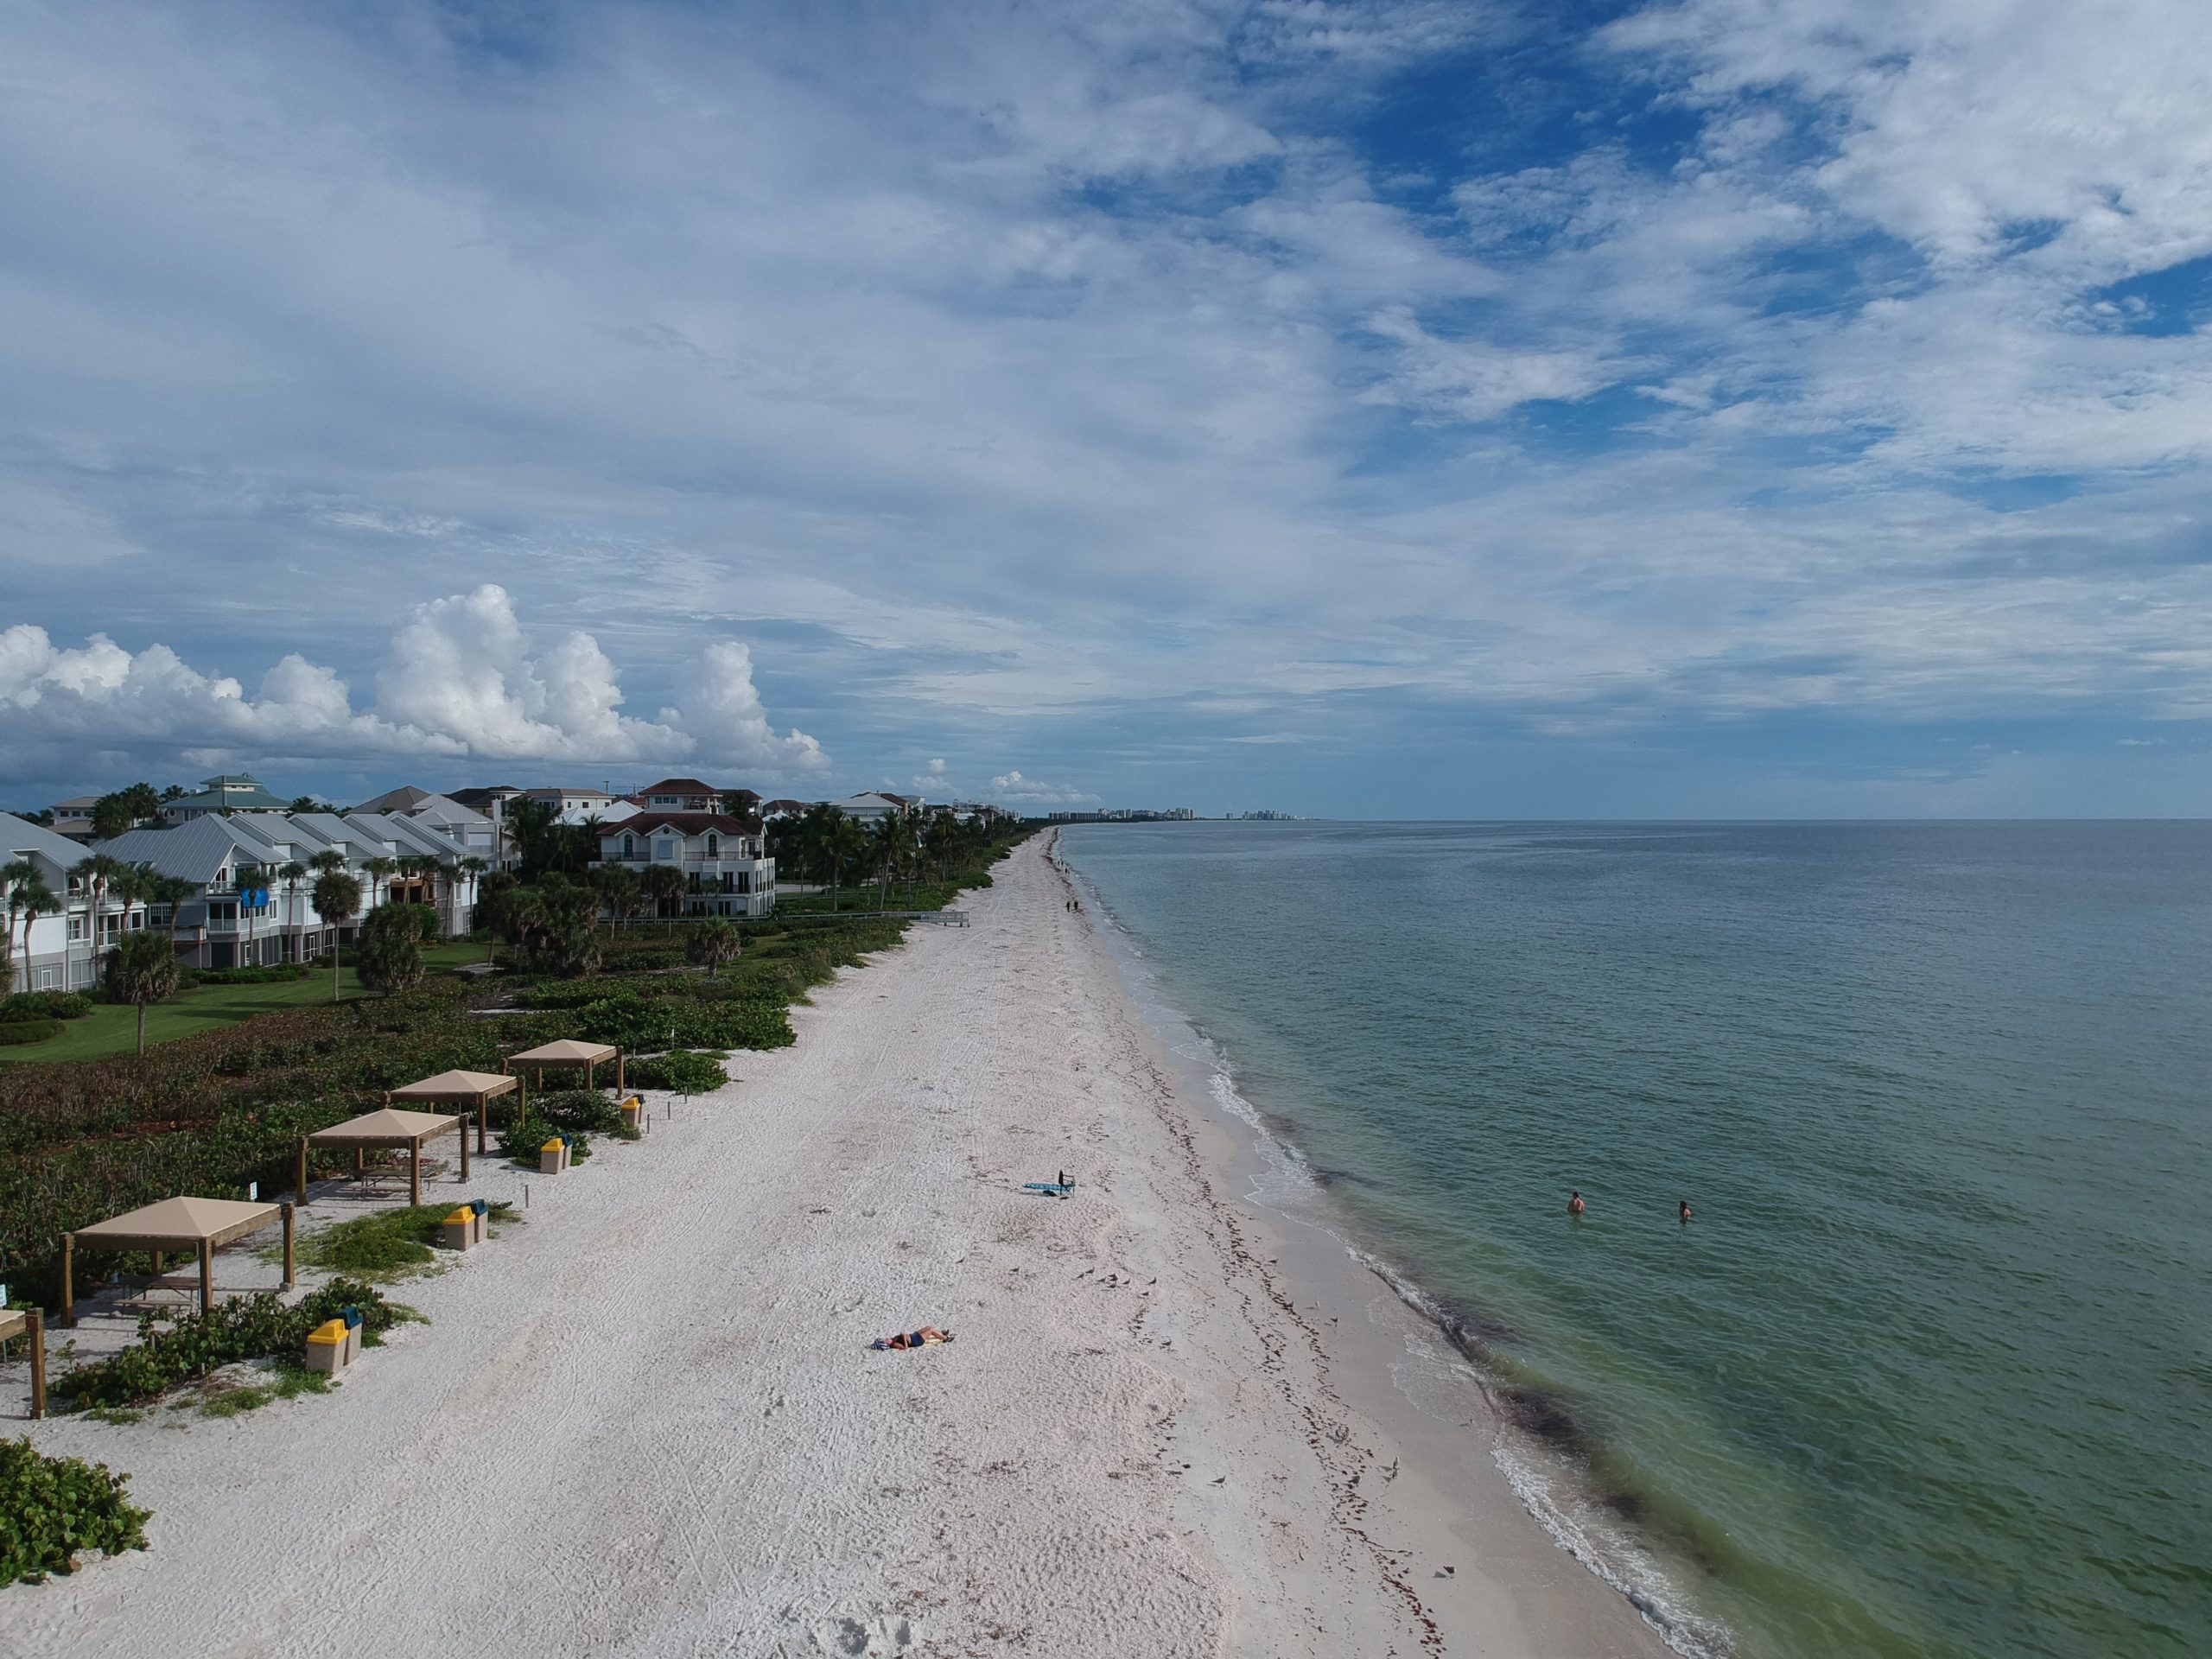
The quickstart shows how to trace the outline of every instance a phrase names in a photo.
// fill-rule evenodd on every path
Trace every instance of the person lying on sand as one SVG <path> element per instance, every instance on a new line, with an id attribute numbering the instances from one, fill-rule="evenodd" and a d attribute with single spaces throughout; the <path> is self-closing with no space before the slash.
<path id="1" fill-rule="evenodd" d="M 919 1348 L 934 1344 L 948 1343 L 954 1339 L 953 1333 L 926 1325 L 911 1333 L 899 1333 L 887 1338 L 878 1338 L 870 1346 L 874 1350 L 903 1351 Z"/>

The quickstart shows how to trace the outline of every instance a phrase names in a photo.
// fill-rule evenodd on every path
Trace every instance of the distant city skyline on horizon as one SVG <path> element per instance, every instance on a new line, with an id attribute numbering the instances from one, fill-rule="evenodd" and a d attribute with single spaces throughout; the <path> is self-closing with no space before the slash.
<path id="1" fill-rule="evenodd" d="M 360 800 L 396 785 L 571 784 L 690 772 L 809 799 L 881 788 L 1047 813 L 1154 804 L 1389 822 L 2212 817 L 2212 175 L 2200 138 L 2212 41 L 2183 0 L 1979 4 L 1200 0 L 809 10 L 637 0 L 589 7 L 415 3 L 338 12 L 240 0 L 212 9 L 19 7 L 0 22 L 0 270 L 14 322 L 0 348 L 0 797 L 27 809 L 91 791 L 251 769 L 278 791 Z"/>

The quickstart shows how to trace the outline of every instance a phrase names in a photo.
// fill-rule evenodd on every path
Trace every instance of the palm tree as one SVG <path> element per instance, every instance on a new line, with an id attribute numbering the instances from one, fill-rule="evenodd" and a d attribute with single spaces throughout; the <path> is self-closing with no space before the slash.
<path id="1" fill-rule="evenodd" d="M 654 864 L 639 874 L 640 893 L 664 911 L 671 903 L 676 903 L 680 915 L 680 902 L 687 890 L 687 884 L 683 873 L 674 866 Z"/>
<path id="2" fill-rule="evenodd" d="M 16 927 L 21 917 L 23 933 L 22 990 L 30 989 L 30 945 L 33 925 L 38 913 L 52 913 L 60 907 L 39 868 L 29 858 L 18 858 L 0 868 L 0 886 L 7 888 L 9 921 L 8 948 L 12 984 Z"/>
<path id="3" fill-rule="evenodd" d="M 101 912 L 109 883 L 127 868 L 121 861 L 105 853 L 94 853 L 81 860 L 69 869 L 69 875 L 81 882 L 90 899 L 91 912 L 87 931 L 92 953 L 96 958 L 100 948 Z M 65 942 L 64 980 L 72 978 Z"/>
<path id="4" fill-rule="evenodd" d="M 493 965 L 496 938 L 505 935 L 513 943 L 512 933 L 524 909 L 523 889 L 511 873 L 493 870 L 482 878 L 472 921 L 486 932 L 486 967 Z"/>
<path id="5" fill-rule="evenodd" d="M 166 998 L 176 990 L 181 975 L 172 943 L 150 929 L 134 933 L 126 932 L 106 958 L 106 979 L 111 995 L 120 1001 L 137 1004 L 137 1052 L 143 1055 L 146 1004 Z"/>
<path id="6" fill-rule="evenodd" d="M 636 907 L 642 889 L 638 874 L 620 866 L 602 864 L 594 868 L 590 874 L 589 884 L 603 900 L 609 912 L 609 938 L 613 938 L 616 924 Z"/>
<path id="7" fill-rule="evenodd" d="M 505 803 L 505 821 L 520 874 L 527 880 L 555 862 L 558 809 L 554 804 L 519 795 Z"/>
<path id="8" fill-rule="evenodd" d="M 164 876 L 156 873 L 153 880 L 153 902 L 156 905 L 168 905 L 168 943 L 171 950 L 177 946 L 177 916 L 183 914 L 183 903 L 199 892 L 199 883 L 182 876 Z"/>
<path id="9" fill-rule="evenodd" d="M 293 961 L 299 961 L 303 954 L 301 946 L 303 938 L 304 923 L 298 902 L 300 885 L 308 874 L 308 866 L 293 859 L 279 868 L 277 874 L 285 882 L 288 899 L 288 913 L 291 916 L 294 926 Z"/>
<path id="10" fill-rule="evenodd" d="M 938 881 L 942 884 L 949 879 L 948 867 L 950 855 L 959 839 L 957 822 L 949 811 L 939 811 L 932 815 L 924 836 L 924 845 L 937 866 Z"/>
<path id="11" fill-rule="evenodd" d="M 254 910 L 250 901 L 259 866 L 240 861 L 232 868 L 232 885 L 237 899 L 238 912 L 246 924 L 244 958 L 238 965 L 252 965 Z"/>
<path id="12" fill-rule="evenodd" d="M 340 957 L 339 933 L 344 923 L 351 919 L 359 910 L 362 886 L 358 879 L 342 870 L 328 870 L 318 877 L 312 890 L 311 899 L 319 914 L 332 927 L 333 986 L 334 1003 L 340 999 Z"/>
<path id="13" fill-rule="evenodd" d="M 368 908 L 373 910 L 378 906 L 378 884 L 385 882 L 400 869 L 399 861 L 391 858 L 378 856 L 365 860 L 361 867 L 364 874 L 369 878 Z"/>
<path id="14" fill-rule="evenodd" d="M 707 968 L 709 979 L 713 979 L 722 964 L 736 959 L 741 950 L 741 937 L 739 930 L 731 921 L 715 917 L 694 925 L 686 943 L 687 958 Z"/>
<path id="15" fill-rule="evenodd" d="M 826 874 L 831 890 L 833 913 L 838 907 L 838 891 L 844 868 L 865 852 L 868 843 L 868 834 L 860 823 L 833 806 L 822 808 L 823 817 L 816 832 L 817 837 L 817 872 Z"/>
<path id="16" fill-rule="evenodd" d="M 149 862 L 128 864 L 110 883 L 110 892 L 124 906 L 124 931 L 128 931 L 128 915 L 132 909 L 149 904 L 154 895 L 157 874 Z"/>
<path id="17" fill-rule="evenodd" d="M 470 889 L 472 911 L 481 889 L 482 881 L 491 868 L 486 860 L 478 855 L 467 855 L 459 860 L 454 868 L 458 874 L 467 876 Z M 457 880 L 453 883 L 454 918 L 452 924 L 457 934 L 461 930 L 459 918 L 459 883 Z M 475 926 L 475 917 L 472 914 L 470 919 L 471 927 Z"/>

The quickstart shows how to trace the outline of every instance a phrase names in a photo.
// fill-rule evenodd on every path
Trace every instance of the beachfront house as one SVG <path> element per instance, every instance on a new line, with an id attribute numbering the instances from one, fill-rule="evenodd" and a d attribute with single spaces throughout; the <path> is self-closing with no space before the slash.
<path id="1" fill-rule="evenodd" d="M 28 865 L 60 906 L 31 917 L 6 907 L 6 900 L 28 882 L 0 882 L 0 911 L 10 924 L 7 942 L 10 960 L 5 982 L 13 990 L 85 991 L 99 982 L 101 956 L 124 932 L 147 926 L 149 914 L 144 904 L 129 905 L 68 872 L 88 855 L 86 846 L 12 815 L 0 813 L 0 866 Z"/>
<path id="2" fill-rule="evenodd" d="M 632 818 L 604 826 L 600 836 L 601 863 L 641 872 L 656 865 L 677 868 L 686 878 L 683 913 L 697 916 L 764 917 L 773 912 L 776 861 L 766 855 L 760 823 L 717 812 L 672 813 L 645 811 Z"/>
<path id="3" fill-rule="evenodd" d="M 550 806 L 556 817 L 568 814 L 576 815 L 570 822 L 582 822 L 586 816 L 602 815 L 619 798 L 608 791 L 581 787 L 568 788 L 533 787 L 520 791 L 524 798 Z"/>
<path id="4" fill-rule="evenodd" d="M 925 804 L 919 797 L 907 797 L 887 791 L 868 791 L 849 797 L 834 804 L 847 817 L 870 824 L 891 816 L 925 810 Z"/>
<path id="5" fill-rule="evenodd" d="M 506 804 L 524 792 L 518 786 L 473 786 L 449 791 L 448 798 L 465 809 L 480 812 L 491 821 L 493 853 L 490 855 L 495 868 L 505 870 L 512 868 L 517 859 L 505 827 Z"/>
<path id="6" fill-rule="evenodd" d="M 392 900 L 428 904 L 436 912 L 441 932 L 451 936 L 468 931 L 476 899 L 476 875 L 461 866 L 469 855 L 430 828 L 391 814 L 257 813 L 201 815 L 171 830 L 137 829 L 95 847 L 125 862 L 149 864 L 157 873 L 189 882 L 195 891 L 154 921 L 172 930 L 181 960 L 192 968 L 217 969 L 312 961 L 337 943 L 350 943 L 361 918 L 334 929 L 316 912 L 312 898 L 315 874 L 287 876 L 287 866 L 308 866 L 320 853 L 335 852 L 362 884 L 362 912 Z M 369 870 L 371 860 L 435 861 L 435 872 Z"/>
<path id="7" fill-rule="evenodd" d="M 88 795 L 54 803 L 49 810 L 51 821 L 48 826 L 54 833 L 73 840 L 87 841 L 93 837 L 93 814 L 100 797 Z"/>
<path id="8" fill-rule="evenodd" d="M 276 797 L 249 773 L 219 775 L 202 780 L 197 791 L 160 804 L 162 817 L 171 824 L 179 824 L 205 817 L 238 813 L 284 812 L 289 804 Z"/>
<path id="9" fill-rule="evenodd" d="M 784 798 L 764 802 L 760 810 L 760 815 L 765 821 L 779 821 L 802 818 L 820 803 Z"/>
<path id="10" fill-rule="evenodd" d="M 493 818 L 443 795 L 406 785 L 353 808 L 353 812 L 400 817 L 452 842 L 464 853 L 493 861 L 498 854 L 498 839 Z"/>
<path id="11" fill-rule="evenodd" d="M 634 793 L 631 798 L 643 810 L 652 812 L 719 813 L 725 810 L 724 791 L 693 778 L 667 778 Z"/>

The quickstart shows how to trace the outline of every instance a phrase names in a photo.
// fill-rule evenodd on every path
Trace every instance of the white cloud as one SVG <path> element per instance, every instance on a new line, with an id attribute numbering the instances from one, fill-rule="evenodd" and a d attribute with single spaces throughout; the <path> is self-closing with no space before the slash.
<path id="1" fill-rule="evenodd" d="M 332 670 L 290 652 L 267 671 L 252 699 L 236 679 L 199 672 L 162 643 L 132 652 L 100 633 L 76 649 L 55 647 L 42 627 L 20 624 L 0 632 L 0 709 L 8 711 L 11 771 L 48 763 L 56 749 L 85 745 L 149 756 L 213 752 L 259 758 L 525 760 L 602 763 L 678 761 L 771 774 L 820 770 L 829 763 L 817 740 L 799 732 L 773 734 L 753 685 L 748 649 L 734 640 L 711 641 L 685 679 L 681 707 L 652 721 L 623 715 L 617 671 L 590 634 L 575 631 L 537 651 L 502 588 L 488 586 L 418 606 L 393 638 L 373 710 L 355 712 L 347 684 Z"/>
<path id="2" fill-rule="evenodd" d="M 927 771 L 932 778 L 942 778 L 946 774 L 947 769 L 946 762 L 941 758 L 933 758 L 929 761 Z"/>
<path id="3" fill-rule="evenodd" d="M 1052 804 L 1072 805 L 1096 804 L 1101 798 L 1095 793 L 1084 791 L 1071 785 L 1053 784 L 1025 777 L 1019 769 L 992 778 L 991 784 L 996 799 L 1004 803 L 1021 804 Z"/>
<path id="4" fill-rule="evenodd" d="M 19 8 L 1 28 L 17 99 L 0 100 L 0 192 L 10 203 L 0 296 L 0 620 L 41 619 L 0 636 L 9 766 L 29 779 L 105 747 L 161 744 L 384 766 L 418 754 L 819 772 L 820 746 L 764 709 L 752 652 L 773 668 L 769 702 L 857 734 L 859 778 L 907 774 L 917 741 L 1105 779 L 1084 743 L 1148 758 L 1159 728 L 1356 732 L 1376 709 L 1471 732 L 1471 704 L 1583 731 L 1815 706 L 1889 720 L 2099 702 L 2165 717 L 2212 708 L 2201 463 L 2212 450 L 2212 332 L 2143 334 L 2154 303 L 2098 288 L 2207 250 L 2207 39 L 2190 5 L 2141 0 L 2109 27 L 2074 1 L 1692 0 L 1643 11 L 1587 45 L 1562 9 L 1517 8 L 1531 45 L 1603 79 L 1592 105 L 1670 118 L 1513 126 L 1548 95 L 1486 6 L 1191 0 L 835 11 L 764 8 L 741 30 L 685 8 L 583 8 L 497 66 L 431 10 L 387 32 L 251 2 L 190 29 L 156 9 Z M 241 620 L 296 652 L 243 685 L 198 664 L 239 661 Z M 2078 497 L 2014 512 L 1993 487 L 2038 472 L 2071 476 Z M 493 581 L 591 630 L 531 639 Z M 1662 148 L 1683 110 L 1703 128 L 1679 156 Z"/>

